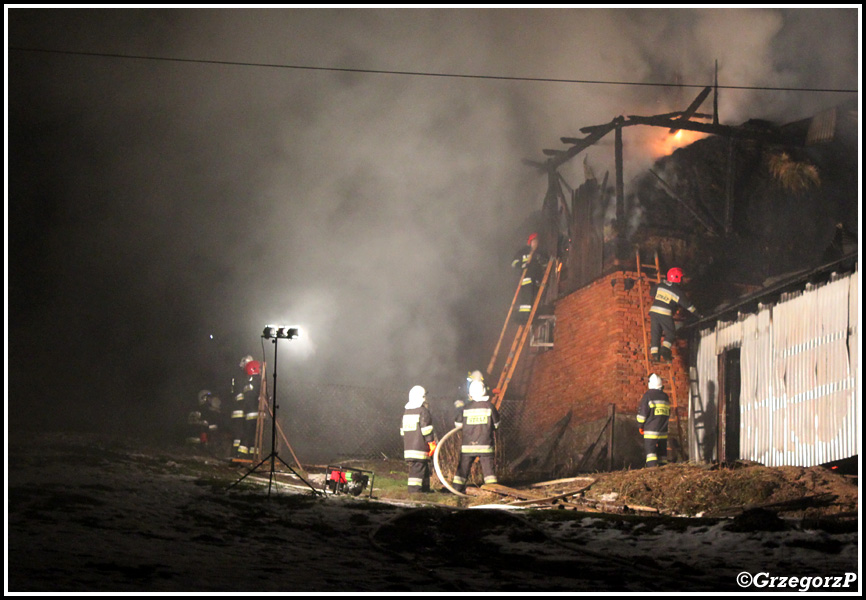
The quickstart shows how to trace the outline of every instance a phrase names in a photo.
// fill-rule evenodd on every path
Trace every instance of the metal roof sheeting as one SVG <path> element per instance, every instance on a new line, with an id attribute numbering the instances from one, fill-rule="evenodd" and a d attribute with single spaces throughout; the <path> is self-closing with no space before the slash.
<path id="1" fill-rule="evenodd" d="M 718 409 L 718 356 L 726 349 L 740 346 L 740 458 L 772 466 L 792 465 L 813 466 L 857 455 L 859 450 L 860 397 L 859 388 L 858 272 L 819 286 L 807 286 L 803 292 L 783 296 L 777 304 L 760 307 L 759 311 L 700 333 L 693 374 L 689 409 L 691 456 L 703 461 L 717 461 Z"/>
<path id="2" fill-rule="evenodd" d="M 832 141 L 835 137 L 837 118 L 837 108 L 831 108 L 816 115 L 811 119 L 807 134 L 806 145 L 810 145 Z"/>

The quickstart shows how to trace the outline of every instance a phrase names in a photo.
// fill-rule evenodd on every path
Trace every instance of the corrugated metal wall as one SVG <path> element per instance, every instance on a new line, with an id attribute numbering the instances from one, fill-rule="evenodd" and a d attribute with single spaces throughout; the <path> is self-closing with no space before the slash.
<path id="1" fill-rule="evenodd" d="M 734 322 L 719 323 L 715 329 L 701 332 L 692 377 L 690 405 L 691 456 L 702 461 L 717 461 L 719 401 L 719 355 L 728 349 L 740 347 L 740 458 L 759 462 L 769 466 L 793 465 L 810 466 L 859 455 L 858 437 L 860 420 L 859 373 L 859 325 L 858 272 L 826 284 L 785 296 L 776 305 L 760 307 L 757 313 L 744 316 Z"/>

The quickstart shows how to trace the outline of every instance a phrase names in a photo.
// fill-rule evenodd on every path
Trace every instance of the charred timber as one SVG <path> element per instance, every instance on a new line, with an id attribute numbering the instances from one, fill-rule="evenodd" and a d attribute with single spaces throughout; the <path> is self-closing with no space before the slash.
<path id="1" fill-rule="evenodd" d="M 676 111 L 674 112 L 657 115 L 651 118 L 662 119 L 669 119 L 680 118 L 684 113 L 684 111 Z M 589 126 L 581 128 L 580 132 L 589 134 L 603 128 L 607 127 L 607 125 L 601 125 L 597 126 Z M 560 138 L 563 143 L 570 144 L 574 144 L 583 141 L 579 138 L 565 137 Z M 713 115 L 702 113 L 695 113 L 691 116 L 698 118 L 711 119 Z"/>
<path id="2" fill-rule="evenodd" d="M 650 168 L 649 171 L 660 183 L 668 195 L 685 207 L 694 217 L 707 231 L 710 235 L 717 236 L 720 234 L 718 227 L 714 225 L 711 221 L 701 216 L 695 208 L 676 194 L 669 184 Z M 709 211 L 699 202 L 699 206 L 701 206 L 704 212 L 709 214 Z"/>
<path id="3" fill-rule="evenodd" d="M 705 87 L 692 103 L 676 121 L 682 123 L 689 122 L 691 118 L 713 89 L 710 87 Z M 680 128 L 671 128 L 669 133 L 674 133 Z"/>
<path id="4" fill-rule="evenodd" d="M 630 115 L 622 126 L 645 125 L 695 131 L 732 138 L 755 139 L 772 143 L 778 143 L 782 142 L 781 136 L 774 132 L 743 127 L 735 127 L 690 121 L 683 122 L 675 119 L 635 116 Z"/>
<path id="5" fill-rule="evenodd" d="M 603 137 L 623 124 L 624 119 L 620 116 L 613 119 L 610 123 L 594 127 L 592 132 L 585 138 L 579 139 L 573 138 L 569 138 L 573 143 L 572 147 L 565 151 L 553 151 L 545 150 L 544 153 L 549 155 L 556 153 L 554 158 L 548 160 L 549 168 L 557 168 L 584 150 L 590 147 L 602 139 Z"/>

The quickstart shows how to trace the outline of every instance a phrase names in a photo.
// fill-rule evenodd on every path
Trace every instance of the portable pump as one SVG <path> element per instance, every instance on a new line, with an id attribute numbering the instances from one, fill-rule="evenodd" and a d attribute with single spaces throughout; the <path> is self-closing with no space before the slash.
<path id="1" fill-rule="evenodd" d="M 325 488 L 334 494 L 348 494 L 354 496 L 358 496 L 362 494 L 369 484 L 370 488 L 369 497 L 372 497 L 372 493 L 374 476 L 373 472 L 360 469 L 349 468 L 345 468 L 341 466 L 328 466 L 327 469 L 328 476 L 325 482 Z"/>

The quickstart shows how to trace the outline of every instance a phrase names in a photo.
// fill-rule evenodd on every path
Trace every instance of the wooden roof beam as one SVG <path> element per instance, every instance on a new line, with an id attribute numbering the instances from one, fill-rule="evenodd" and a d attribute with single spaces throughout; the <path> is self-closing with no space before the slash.
<path id="1" fill-rule="evenodd" d="M 712 87 L 707 86 L 703 89 L 692 103 L 682 114 L 678 119 L 678 121 L 686 122 L 690 120 L 700 106 L 706 99 L 712 90 Z M 676 133 L 677 129 L 676 128 L 672 128 L 669 133 Z"/>
<path id="2" fill-rule="evenodd" d="M 691 121 L 681 122 L 677 120 L 655 117 L 629 116 L 626 125 L 646 125 L 695 131 L 728 137 L 748 139 L 760 139 L 768 141 L 779 141 L 779 135 L 771 132 L 741 127 L 736 127 Z"/>
<path id="3" fill-rule="evenodd" d="M 670 119 L 679 117 L 685 113 L 682 111 L 676 111 L 674 112 L 657 115 L 651 118 Z M 580 132 L 589 134 L 594 132 L 601 128 L 606 127 L 606 125 L 602 125 L 600 126 L 589 126 L 581 128 Z M 562 137 L 561 142 L 568 144 L 573 144 L 579 142 L 580 138 L 566 137 Z M 692 116 L 699 118 L 703 118 L 707 119 L 712 118 L 712 115 L 704 113 L 694 113 Z M 624 122 L 622 126 L 627 126 L 632 123 Z"/>
<path id="4" fill-rule="evenodd" d="M 554 157 L 552 166 L 555 168 L 563 164 L 587 148 L 593 145 L 617 127 L 623 125 L 624 119 L 622 116 L 614 118 L 610 123 L 594 127 L 591 133 L 585 138 L 580 139 L 576 138 L 563 138 L 570 140 L 572 147 L 565 151 L 556 151 L 544 150 L 543 152 L 548 155 Z"/>

